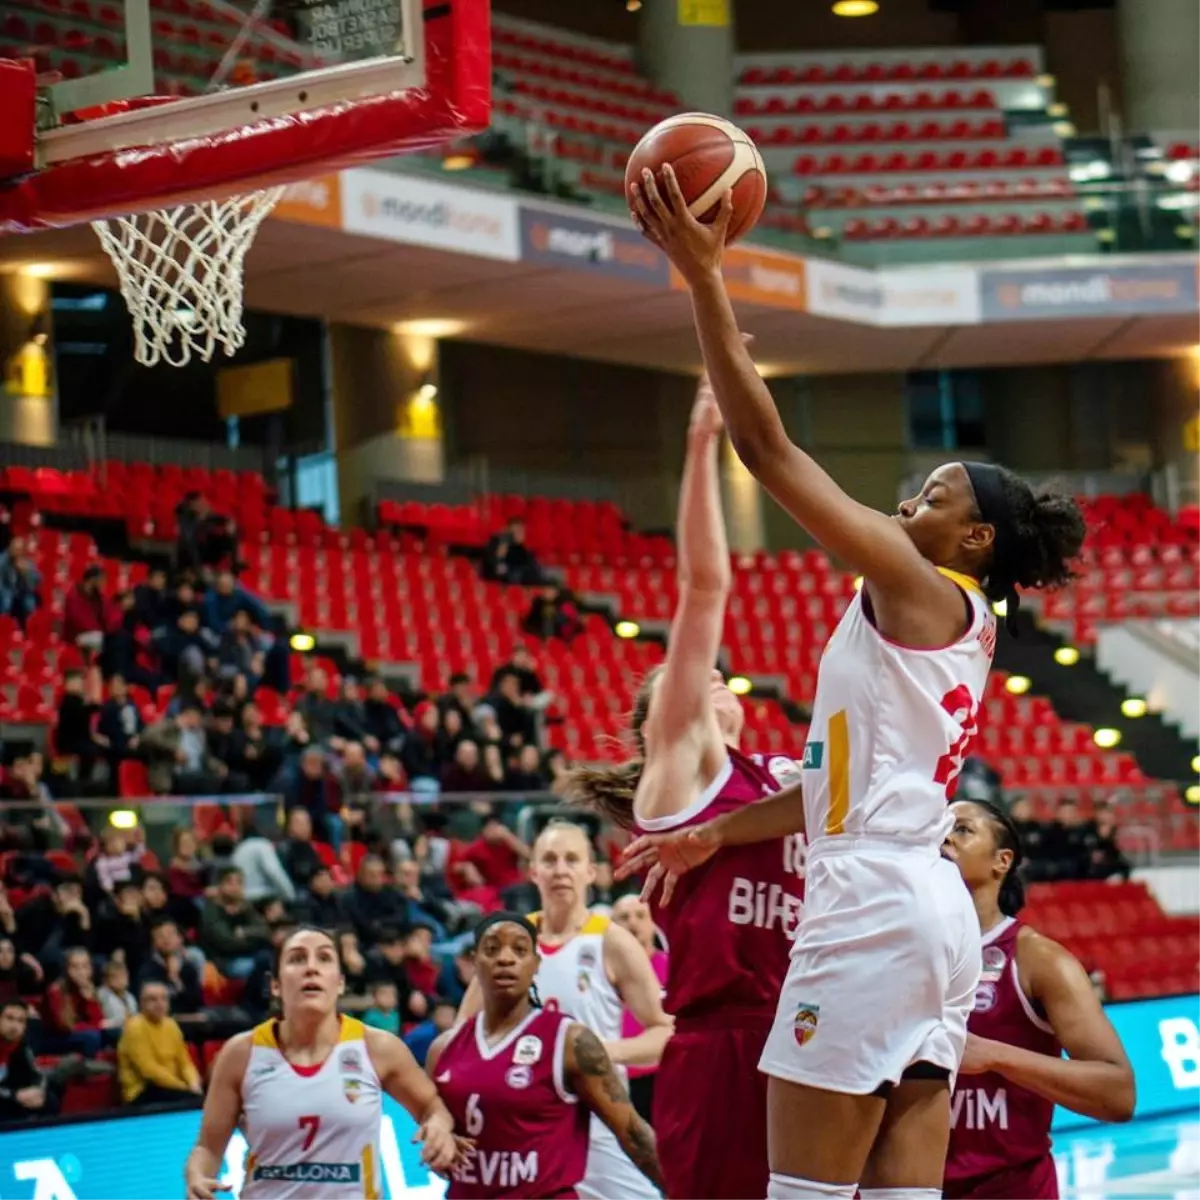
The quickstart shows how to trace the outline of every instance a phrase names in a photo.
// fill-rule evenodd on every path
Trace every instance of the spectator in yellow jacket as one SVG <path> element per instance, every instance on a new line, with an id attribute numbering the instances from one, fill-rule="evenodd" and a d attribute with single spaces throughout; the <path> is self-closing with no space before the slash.
<path id="1" fill-rule="evenodd" d="M 140 989 L 140 1011 L 126 1020 L 117 1049 L 118 1061 L 118 1077 L 124 1104 L 188 1103 L 202 1091 L 199 1074 L 188 1052 L 180 1026 L 169 1014 L 169 995 L 164 983 L 145 982 Z"/>

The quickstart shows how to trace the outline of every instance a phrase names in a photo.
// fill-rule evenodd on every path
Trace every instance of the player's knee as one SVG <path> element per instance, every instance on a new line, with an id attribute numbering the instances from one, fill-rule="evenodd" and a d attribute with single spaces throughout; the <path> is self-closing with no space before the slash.
<path id="1" fill-rule="evenodd" d="M 857 1191 L 857 1183 L 837 1184 L 820 1182 L 783 1174 L 771 1172 L 767 1192 L 768 1200 L 853 1200 Z"/>
<path id="2" fill-rule="evenodd" d="M 862 1189 L 859 1194 L 862 1200 L 941 1200 L 942 1192 L 940 1188 L 885 1188 L 883 1189 Z"/>

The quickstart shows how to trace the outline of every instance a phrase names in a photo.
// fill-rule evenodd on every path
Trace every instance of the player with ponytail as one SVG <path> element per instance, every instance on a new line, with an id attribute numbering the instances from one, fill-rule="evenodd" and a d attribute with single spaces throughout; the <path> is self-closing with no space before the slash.
<path id="1" fill-rule="evenodd" d="M 952 805 L 954 822 L 942 854 L 956 864 L 974 901 L 982 933 L 982 972 L 968 1026 L 968 1040 L 952 1100 L 952 1130 L 942 1194 L 949 1198 L 1020 1197 L 1036 1200 L 1057 1198 L 1057 1176 L 1050 1150 L 1050 1125 L 1056 1103 L 1097 1120 L 1120 1121 L 1131 1119 L 1135 1104 L 1134 1076 L 1118 1037 L 1096 997 L 1084 968 L 1068 950 L 1019 921 L 1025 893 L 1020 877 L 1022 853 L 1017 829 L 1004 808 L 981 801 L 961 801 Z"/>

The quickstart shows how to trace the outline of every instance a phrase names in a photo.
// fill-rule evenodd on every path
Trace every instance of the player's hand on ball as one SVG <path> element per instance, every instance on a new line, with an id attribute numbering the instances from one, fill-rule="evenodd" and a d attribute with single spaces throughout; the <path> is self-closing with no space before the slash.
<path id="1" fill-rule="evenodd" d="M 662 166 L 664 188 L 660 189 L 652 172 L 648 169 L 643 172 L 642 180 L 631 188 L 632 206 L 631 214 L 640 232 L 664 252 L 689 284 L 720 268 L 728 229 L 733 212 L 732 192 L 727 191 L 720 199 L 716 216 L 711 224 L 704 224 L 691 215 L 672 167 L 669 163 Z"/>

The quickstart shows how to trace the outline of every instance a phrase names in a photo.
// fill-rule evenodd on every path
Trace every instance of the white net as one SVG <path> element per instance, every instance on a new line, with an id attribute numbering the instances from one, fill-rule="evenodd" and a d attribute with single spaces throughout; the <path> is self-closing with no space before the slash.
<path id="1" fill-rule="evenodd" d="M 147 367 L 162 362 L 183 367 L 194 355 L 207 362 L 220 346 L 228 356 L 244 345 L 243 269 L 245 256 L 261 223 L 278 201 L 285 188 L 276 187 L 236 197 L 186 204 L 173 208 L 91 222 L 118 273 L 121 291 L 133 321 L 136 360 Z"/>

